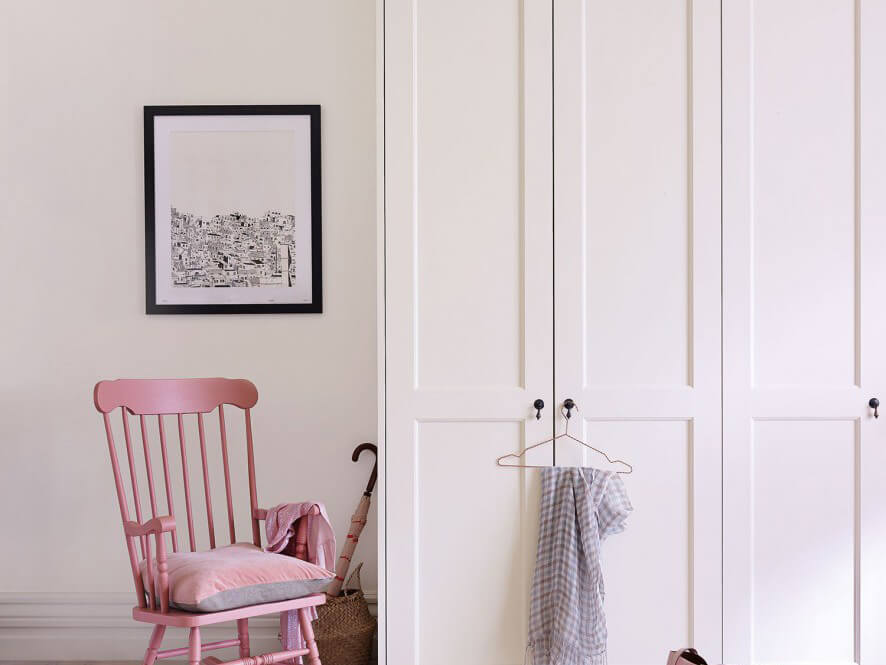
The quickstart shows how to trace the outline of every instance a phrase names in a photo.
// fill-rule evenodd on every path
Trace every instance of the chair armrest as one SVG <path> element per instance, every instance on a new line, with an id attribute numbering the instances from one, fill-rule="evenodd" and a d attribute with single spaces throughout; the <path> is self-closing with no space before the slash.
<path id="1" fill-rule="evenodd" d="M 173 531 L 176 527 L 175 518 L 169 515 L 156 517 L 141 524 L 133 521 L 128 521 L 124 523 L 124 531 L 127 536 L 138 537 L 153 534 L 160 534 Z"/>
<path id="2" fill-rule="evenodd" d="M 145 559 L 147 583 L 145 590 L 148 594 L 149 606 L 157 610 L 157 601 L 159 596 L 159 610 L 166 614 L 169 610 L 169 594 L 167 552 L 163 534 L 176 530 L 175 519 L 169 515 L 153 518 L 141 524 L 133 521 L 124 522 L 124 531 L 127 537 L 141 539 Z M 156 547 L 156 557 L 152 556 L 150 541 L 150 535 L 154 536 Z M 154 584 L 154 558 L 156 558 L 157 587 Z"/>

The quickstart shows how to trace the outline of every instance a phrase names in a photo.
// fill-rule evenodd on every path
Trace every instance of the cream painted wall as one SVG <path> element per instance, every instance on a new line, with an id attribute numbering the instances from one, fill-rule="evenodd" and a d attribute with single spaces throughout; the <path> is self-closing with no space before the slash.
<path id="1" fill-rule="evenodd" d="M 3 68 L 0 72 L 0 285 L 0 514 L 5 542 L 0 550 L 0 592 L 126 592 L 131 586 L 101 422 L 91 403 L 92 385 L 100 378 L 200 376 L 249 377 L 261 393 L 255 419 L 260 504 L 311 498 L 326 501 L 341 540 L 369 472 L 369 461 L 354 465 L 348 456 L 356 443 L 376 437 L 375 140 L 375 7 L 365 0 L 236 2 L 231 0 L 171 1 L 68 0 L 0 2 Z M 316 103 L 322 105 L 323 137 L 324 315 L 219 316 L 145 316 L 144 309 L 142 106 L 152 104 L 225 104 Z M 363 583 L 370 592 L 376 588 L 376 521 L 374 510 L 357 554 L 368 563 Z M 247 537 L 246 497 L 240 486 L 238 530 Z"/>

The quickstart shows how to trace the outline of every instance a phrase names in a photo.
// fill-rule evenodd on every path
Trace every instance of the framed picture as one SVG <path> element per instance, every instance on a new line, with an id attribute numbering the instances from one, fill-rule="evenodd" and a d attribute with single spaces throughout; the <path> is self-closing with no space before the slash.
<path id="1" fill-rule="evenodd" d="M 144 108 L 146 275 L 146 310 L 147 314 L 322 313 L 320 107 L 316 105 L 264 105 L 260 106 L 149 106 Z"/>

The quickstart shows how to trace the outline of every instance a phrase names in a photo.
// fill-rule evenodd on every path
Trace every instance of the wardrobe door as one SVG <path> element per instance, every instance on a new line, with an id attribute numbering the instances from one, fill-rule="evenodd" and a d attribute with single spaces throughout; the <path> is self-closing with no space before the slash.
<path id="1" fill-rule="evenodd" d="M 624 480 L 635 509 L 624 532 L 605 542 L 603 556 L 610 665 L 662 663 L 669 649 L 693 644 L 712 662 L 721 662 L 721 528 L 720 3 L 716 0 L 555 0 L 555 220 L 556 400 L 573 399 L 579 408 L 570 421 L 570 431 L 635 467 Z M 607 466 L 604 460 L 571 442 L 557 443 L 557 464 Z M 556 427 L 562 432 L 566 422 L 561 416 Z"/>
<path id="2" fill-rule="evenodd" d="M 795 662 L 878 665 L 886 661 L 886 418 L 875 418 L 869 399 L 886 400 L 886 317 L 882 294 L 886 278 L 886 45 L 886 1 L 725 0 L 724 40 L 725 492 L 725 648 L 727 661 L 753 664 Z"/>
<path id="3" fill-rule="evenodd" d="M 497 468 L 496 458 L 550 435 L 552 427 L 552 289 L 551 10 L 549 0 L 385 0 L 385 60 L 385 284 L 386 448 L 385 452 L 387 660 L 391 665 L 520 665 L 526 642 L 528 598 L 536 545 L 538 472 Z M 529 454 L 527 462 L 550 463 L 551 447 Z M 537 398 L 546 402 L 538 420 L 532 404 Z"/>

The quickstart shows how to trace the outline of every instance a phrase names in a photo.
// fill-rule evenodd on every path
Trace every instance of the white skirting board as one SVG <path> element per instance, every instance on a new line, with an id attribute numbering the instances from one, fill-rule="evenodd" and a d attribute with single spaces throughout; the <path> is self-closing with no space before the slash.
<path id="1" fill-rule="evenodd" d="M 134 599 L 134 593 L 20 593 L 0 592 L 0 660 L 40 660 L 45 661 L 68 660 L 141 660 L 148 642 L 151 626 L 133 621 L 131 615 Z M 253 654 L 279 649 L 279 621 L 278 614 L 250 619 L 250 640 Z M 236 628 L 234 623 L 204 627 L 201 638 L 206 642 L 236 637 Z M 187 634 L 184 629 L 169 628 L 162 648 L 187 646 Z M 376 593 L 365 593 L 372 614 L 376 614 L 377 602 Z M 235 649 L 212 652 L 220 658 L 236 658 Z"/>

